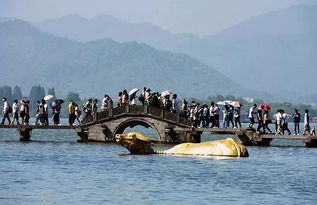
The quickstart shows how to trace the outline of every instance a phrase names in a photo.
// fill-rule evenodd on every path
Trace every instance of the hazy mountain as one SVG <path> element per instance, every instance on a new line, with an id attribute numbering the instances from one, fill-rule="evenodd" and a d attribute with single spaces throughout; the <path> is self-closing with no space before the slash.
<path id="1" fill-rule="evenodd" d="M 149 23 L 143 23 L 135 24 L 120 20 L 111 16 L 101 15 L 91 19 L 86 19 L 77 15 L 70 15 L 59 18 L 47 20 L 45 21 L 34 23 L 35 26 L 41 30 L 58 36 L 65 37 L 84 42 L 101 39 L 108 38 L 121 42 L 137 41 L 156 46 L 158 48 L 164 48 L 172 46 L 177 46 L 189 40 L 199 38 L 192 34 L 173 34 L 159 27 Z"/>
<path id="2" fill-rule="evenodd" d="M 14 18 L 2 17 L 0 17 L 0 22 L 5 22 L 10 20 L 14 20 Z"/>
<path id="3" fill-rule="evenodd" d="M 0 66 L 1 72 L 0 81 L 4 84 L 21 86 L 24 93 L 34 84 L 40 84 L 46 87 L 55 87 L 58 94 L 65 95 L 70 91 L 77 91 L 83 96 L 100 96 L 108 92 L 113 96 L 123 89 L 141 88 L 147 86 L 159 91 L 170 89 L 182 96 L 206 97 L 210 95 L 221 94 L 225 95 L 232 94 L 241 96 L 259 94 L 244 88 L 219 72 L 186 55 L 157 50 L 145 44 L 137 43 L 118 43 L 112 40 L 102 40 L 85 43 L 81 43 L 73 40 L 65 39 L 41 32 L 31 25 L 21 20 L 0 23 Z"/>
<path id="4" fill-rule="evenodd" d="M 316 21 L 317 17 L 317 6 L 294 6 L 287 9 L 272 12 L 258 16 L 253 17 L 246 21 L 227 29 L 216 35 L 200 38 L 190 34 L 184 35 L 173 34 L 150 24 L 132 24 L 107 16 L 102 16 L 89 20 L 76 16 L 69 16 L 36 24 L 40 29 L 57 35 L 79 40 L 83 41 L 94 40 L 101 38 L 111 38 L 120 41 L 135 41 L 147 43 L 155 47 L 189 55 L 225 74 L 236 81 L 246 87 L 272 92 L 278 97 L 282 99 L 297 99 L 297 96 L 308 95 L 313 93 L 314 81 L 317 74 L 317 59 L 315 55 L 317 52 L 317 25 Z"/>
<path id="5" fill-rule="evenodd" d="M 273 12 L 252 18 L 247 21 L 226 30 L 216 35 L 208 37 L 188 43 L 182 45 L 171 50 L 190 55 L 224 73 L 231 78 L 245 86 L 268 91 L 283 99 L 288 98 L 296 99 L 300 96 L 314 93 L 315 79 L 317 75 L 317 59 L 315 55 L 317 52 L 317 6 L 295 6 L 288 9 Z"/>
<path id="6" fill-rule="evenodd" d="M 240 36 L 244 37 L 247 36 L 259 36 L 282 35 L 293 35 L 311 33 L 317 33 L 317 25 L 316 21 L 317 13 L 317 6 L 297 5 L 298 6 L 293 6 L 287 9 L 282 10 L 274 11 L 258 16 L 253 17 L 244 22 L 223 31 L 218 35 L 225 36 L 237 37 Z"/>

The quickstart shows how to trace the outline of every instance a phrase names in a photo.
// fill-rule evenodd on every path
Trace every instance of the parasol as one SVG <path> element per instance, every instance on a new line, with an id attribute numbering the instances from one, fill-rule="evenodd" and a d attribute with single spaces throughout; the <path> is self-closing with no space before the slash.
<path id="1" fill-rule="evenodd" d="M 243 106 L 243 104 L 239 101 L 234 101 L 229 104 L 235 107 L 238 107 L 239 108 Z"/>
<path id="2" fill-rule="evenodd" d="M 262 109 L 267 111 L 270 110 L 270 106 L 267 104 L 263 104 L 259 105 L 258 109 Z"/>
<path id="3" fill-rule="evenodd" d="M 52 95 L 48 95 L 44 97 L 44 100 L 47 101 L 54 98 L 54 96 Z"/>
<path id="4" fill-rule="evenodd" d="M 161 97 L 165 97 L 165 96 L 173 94 L 172 93 L 172 92 L 168 90 L 164 91 L 163 91 L 161 95 Z"/>
<path id="5" fill-rule="evenodd" d="M 129 96 L 133 95 L 139 91 L 140 90 L 136 88 L 132 88 L 134 89 L 130 90 L 128 94 L 129 94 Z"/>

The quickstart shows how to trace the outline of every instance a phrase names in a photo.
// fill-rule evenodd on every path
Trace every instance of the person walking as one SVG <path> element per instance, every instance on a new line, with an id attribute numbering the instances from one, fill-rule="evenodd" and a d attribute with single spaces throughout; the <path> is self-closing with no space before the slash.
<path id="1" fill-rule="evenodd" d="M 142 104 L 143 106 L 145 103 L 145 95 L 147 88 L 145 87 L 144 86 L 143 90 L 138 98 L 138 99 Z"/>
<path id="2" fill-rule="evenodd" d="M 304 118 L 304 128 L 303 135 L 307 135 L 306 134 L 307 131 L 309 135 L 311 130 L 310 123 L 309 110 L 306 109 L 305 111 Z"/>
<path id="3" fill-rule="evenodd" d="M 42 103 L 44 108 L 43 112 L 44 110 L 43 114 L 44 112 L 43 119 L 44 117 L 43 121 L 45 126 L 48 126 L 49 125 L 49 121 L 48 118 L 49 120 L 48 113 L 48 105 L 44 99 L 42 99 Z"/>
<path id="4" fill-rule="evenodd" d="M 73 126 L 74 123 L 76 118 L 75 103 L 72 101 L 71 100 L 68 106 L 68 110 L 69 118 L 68 122 L 69 120 L 69 125 L 72 126 Z"/>
<path id="5" fill-rule="evenodd" d="M 262 111 L 264 108 L 263 104 L 260 108 L 258 108 L 257 115 L 258 125 L 257 130 L 259 133 L 262 127 L 263 131 L 264 132 L 265 132 L 264 128 L 263 119 Z"/>
<path id="6" fill-rule="evenodd" d="M 225 105 L 223 111 L 223 128 L 228 128 L 229 126 L 229 111 L 230 109 L 228 105 Z"/>
<path id="7" fill-rule="evenodd" d="M 168 95 L 164 97 L 163 104 L 164 110 L 165 110 L 169 112 L 173 111 L 172 110 L 172 101 L 170 100 L 170 96 Z"/>
<path id="8" fill-rule="evenodd" d="M 14 102 L 12 106 L 13 114 L 12 123 L 13 125 L 15 121 L 17 121 L 17 125 L 21 124 L 19 122 L 19 107 L 18 100 L 14 100 Z"/>
<path id="9" fill-rule="evenodd" d="M 92 101 L 92 114 L 95 115 L 97 113 L 98 109 L 98 103 L 97 105 L 98 101 L 99 100 L 95 99 Z"/>
<path id="10" fill-rule="evenodd" d="M 265 110 L 263 116 L 263 123 L 264 121 L 263 128 L 265 134 L 266 130 L 268 130 L 271 135 L 272 132 L 269 127 L 269 124 L 272 122 L 269 115 L 269 111 L 267 110 Z"/>
<path id="11" fill-rule="evenodd" d="M 131 94 L 133 95 L 129 95 L 130 104 L 132 105 L 136 105 L 136 93 Z"/>
<path id="12" fill-rule="evenodd" d="M 294 126 L 294 135 L 300 135 L 299 124 L 300 124 L 300 120 L 301 116 L 297 109 L 295 109 L 295 113 L 293 114 Z"/>
<path id="13" fill-rule="evenodd" d="M 29 105 L 30 101 L 28 100 L 25 101 L 24 110 L 25 113 L 24 120 L 25 125 L 29 125 L 30 114 L 30 110 Z"/>
<path id="14" fill-rule="evenodd" d="M 52 117 L 53 121 L 53 124 L 57 126 L 60 125 L 60 115 L 61 107 L 60 103 L 58 103 L 51 109 L 53 109 L 53 113 Z"/>
<path id="15" fill-rule="evenodd" d="M 203 121 L 202 126 L 207 128 L 208 126 L 209 128 L 209 121 L 210 117 L 209 116 L 209 112 L 208 105 L 204 104 L 206 105 L 203 105 L 202 116 L 203 120 L 202 118 Z"/>
<path id="16" fill-rule="evenodd" d="M 283 123 L 282 127 L 283 125 L 283 132 L 282 130 L 284 136 L 284 132 L 287 131 L 288 131 L 288 135 L 291 135 L 291 133 L 288 127 L 288 123 L 289 117 L 290 115 L 284 112 L 286 111 L 282 110 Z"/>
<path id="17" fill-rule="evenodd" d="M 48 116 L 48 105 L 47 105 L 45 100 L 43 99 L 42 99 L 40 104 L 39 107 L 39 116 L 41 124 L 42 125 L 47 126 L 49 125 Z"/>
<path id="18" fill-rule="evenodd" d="M 215 122 L 214 109 L 215 105 L 213 101 L 212 101 L 210 105 L 209 112 L 209 118 L 210 126 L 211 128 L 215 127 Z"/>
<path id="19" fill-rule="evenodd" d="M 150 101 L 149 103 L 151 95 L 151 90 L 152 89 L 148 88 L 145 93 L 145 104 L 150 105 Z"/>
<path id="20" fill-rule="evenodd" d="M 107 103 L 107 99 L 108 95 L 104 95 L 104 97 L 101 104 L 101 111 L 106 111 L 108 108 Z"/>
<path id="21" fill-rule="evenodd" d="M 81 110 L 79 108 L 78 104 L 74 103 L 73 102 L 75 109 L 75 113 L 76 119 L 79 125 L 81 125 L 81 119 L 80 121 L 81 114 Z"/>
<path id="22" fill-rule="evenodd" d="M 10 105 L 5 97 L 3 99 L 3 110 L 2 112 L 3 116 L 2 123 L 0 124 L 4 124 L 6 119 L 8 119 L 6 120 L 10 123 L 8 124 L 11 124 L 11 119 L 10 121 L 9 113 L 13 112 L 12 111 L 12 107 L 11 109 Z"/>
<path id="23" fill-rule="evenodd" d="M 248 126 L 249 129 L 253 129 L 253 125 L 255 124 L 255 116 L 257 112 L 255 110 L 257 106 L 255 103 L 249 110 L 248 117 L 250 122 Z"/>
<path id="24" fill-rule="evenodd" d="M 127 92 L 127 90 L 123 90 L 122 95 L 122 106 L 130 105 L 129 104 L 129 96 Z"/>
<path id="25" fill-rule="evenodd" d="M 275 116 L 276 120 L 276 128 L 277 126 L 276 131 L 276 135 L 281 135 L 283 130 L 282 128 L 283 118 L 282 114 L 280 109 L 279 109 L 276 114 Z"/>
<path id="26" fill-rule="evenodd" d="M 89 99 L 85 104 L 84 102 L 83 109 L 83 110 L 85 114 L 84 118 L 89 117 L 92 115 L 92 99 Z"/>
<path id="27" fill-rule="evenodd" d="M 122 92 L 119 92 L 118 97 L 117 107 L 121 107 L 122 105 L 122 100 L 123 96 Z"/>
<path id="28" fill-rule="evenodd" d="M 241 113 L 241 111 L 239 107 L 237 107 L 236 109 L 235 107 L 234 114 L 233 118 L 234 116 L 234 121 L 235 125 L 234 128 L 239 128 L 243 127 L 241 125 L 240 119 Z"/>
<path id="29" fill-rule="evenodd" d="M 41 121 L 41 117 L 39 112 L 40 110 L 40 103 L 41 105 L 40 101 L 37 101 L 36 106 L 36 118 L 35 125 L 38 125 L 38 122 Z"/>
<path id="30" fill-rule="evenodd" d="M 235 127 L 233 119 L 234 117 L 234 107 L 231 105 L 229 105 L 228 120 L 228 129 L 230 126 L 230 122 L 232 127 L 233 129 Z"/>
<path id="31" fill-rule="evenodd" d="M 195 127 L 195 119 L 194 121 L 195 117 L 195 109 L 196 105 L 195 101 L 192 101 L 192 102 L 189 108 L 189 118 L 193 126 Z"/>
<path id="32" fill-rule="evenodd" d="M 173 94 L 172 99 L 172 108 L 171 108 L 173 113 L 177 113 L 178 109 L 178 107 L 177 94 Z"/>
<path id="33" fill-rule="evenodd" d="M 185 117 L 188 117 L 188 102 L 184 99 L 183 98 L 182 102 L 180 114 Z"/>
<path id="34" fill-rule="evenodd" d="M 20 111 L 21 124 L 24 125 L 25 124 L 24 119 L 25 121 L 25 101 L 23 100 L 19 101 L 21 102 Z"/>

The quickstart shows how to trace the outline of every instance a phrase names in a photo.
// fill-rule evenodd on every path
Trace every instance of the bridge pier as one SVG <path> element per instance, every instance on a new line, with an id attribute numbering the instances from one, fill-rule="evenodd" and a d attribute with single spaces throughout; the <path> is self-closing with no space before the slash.
<path id="1" fill-rule="evenodd" d="M 18 129 L 20 136 L 20 141 L 30 141 L 32 130 L 32 128 L 28 128 L 22 127 L 23 128 L 18 128 Z"/>
<path id="2" fill-rule="evenodd" d="M 169 131 L 164 133 L 167 138 L 166 142 L 175 143 L 192 142 L 196 143 L 200 143 L 201 141 L 201 134 L 204 132 L 199 131 L 195 131 L 191 129 L 175 129 L 171 128 L 167 130 Z"/>
<path id="3" fill-rule="evenodd" d="M 78 128 L 76 129 L 77 135 L 77 142 L 86 142 L 90 141 L 88 139 L 88 133 L 86 128 Z"/>
<path id="4" fill-rule="evenodd" d="M 307 148 L 308 147 L 312 147 L 317 148 L 317 139 L 316 138 L 308 137 L 307 138 L 303 140 Z"/>
<path id="5" fill-rule="evenodd" d="M 268 138 L 262 138 L 260 133 L 259 133 L 252 131 L 247 131 L 243 133 L 237 135 L 238 137 L 241 141 L 243 145 L 250 146 L 254 145 L 257 146 L 270 146 L 272 139 Z"/>

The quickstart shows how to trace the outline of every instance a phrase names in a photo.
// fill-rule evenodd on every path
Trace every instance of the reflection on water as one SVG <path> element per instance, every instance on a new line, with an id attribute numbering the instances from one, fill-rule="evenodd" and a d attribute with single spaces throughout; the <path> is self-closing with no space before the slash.
<path id="1" fill-rule="evenodd" d="M 125 148 L 113 143 L 75 143 L 75 131 L 67 130 L 35 130 L 32 134 L 33 142 L 23 143 L 18 141 L 19 137 L 16 130 L 0 130 L 0 204 L 141 204 L 274 204 L 314 204 L 317 200 L 316 194 L 317 190 L 317 149 L 301 147 L 277 147 L 248 147 L 250 158 L 226 159 L 208 157 L 153 155 L 130 155 Z M 221 138 L 221 136 L 202 135 L 204 141 Z M 154 134 L 143 129 L 134 131 L 140 131 L 146 135 L 151 136 Z M 166 149 L 171 146 L 158 145 L 154 147 Z"/>

